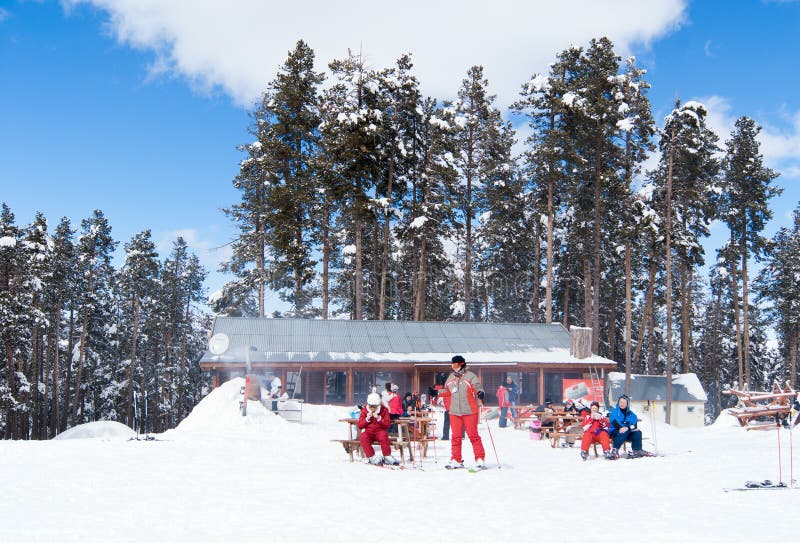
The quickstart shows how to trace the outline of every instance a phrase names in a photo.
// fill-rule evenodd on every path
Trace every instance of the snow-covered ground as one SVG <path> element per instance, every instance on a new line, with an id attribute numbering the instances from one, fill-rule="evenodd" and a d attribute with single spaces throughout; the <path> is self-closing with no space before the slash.
<path id="1" fill-rule="evenodd" d="M 666 456 L 631 460 L 579 459 L 577 448 L 552 449 L 546 442 L 529 440 L 528 432 L 498 428 L 496 418 L 490 427 L 502 467 L 478 473 L 444 470 L 450 442 L 440 442 L 419 469 L 389 470 L 351 462 L 340 445 L 329 440 L 346 437 L 347 427 L 336 420 L 348 416 L 348 407 L 305 405 L 302 424 L 288 422 L 251 403 L 250 416 L 241 418 L 238 408 L 239 379 L 214 390 L 177 428 L 148 441 L 129 440 L 126 432 L 109 431 L 108 423 L 79 431 L 81 438 L 36 442 L 0 442 L 0 542 L 158 542 L 287 541 L 312 542 L 376 540 L 481 541 L 632 541 L 697 542 L 796 538 L 798 524 L 793 515 L 800 505 L 800 490 L 774 490 L 724 493 L 723 488 L 740 486 L 747 480 L 778 479 L 777 432 L 745 432 L 728 416 L 703 429 L 682 430 L 659 424 L 656 429 L 658 450 Z M 781 434 L 784 482 L 789 478 L 789 431 Z M 486 426 L 480 425 L 489 465 L 497 466 Z M 654 448 L 653 432 L 646 417 L 642 424 L 648 450 Z M 473 461 L 468 440 L 464 448 L 467 465 Z"/>

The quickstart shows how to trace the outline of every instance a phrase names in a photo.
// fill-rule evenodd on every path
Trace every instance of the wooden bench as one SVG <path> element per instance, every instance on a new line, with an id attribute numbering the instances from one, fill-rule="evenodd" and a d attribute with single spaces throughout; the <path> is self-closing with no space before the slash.
<path id="1" fill-rule="evenodd" d="M 360 440 L 356 439 L 337 439 L 330 441 L 341 443 L 344 449 L 348 454 L 351 462 L 355 462 L 353 455 L 356 451 L 362 459 L 364 456 L 361 446 Z M 405 453 L 404 448 L 408 450 L 409 461 L 413 461 L 413 456 L 411 444 L 408 440 L 402 440 L 397 437 L 390 437 L 390 445 L 400 453 L 401 461 L 405 462 Z M 374 439 L 373 445 L 379 445 L 378 441 Z"/>

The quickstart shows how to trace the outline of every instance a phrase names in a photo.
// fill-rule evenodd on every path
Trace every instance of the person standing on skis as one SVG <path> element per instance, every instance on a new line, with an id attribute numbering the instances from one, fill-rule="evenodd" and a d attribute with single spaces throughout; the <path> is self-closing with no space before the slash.
<path id="1" fill-rule="evenodd" d="M 481 438 L 478 433 L 479 406 L 483 400 L 485 392 L 476 374 L 466 369 L 466 362 L 463 356 L 455 354 L 452 358 L 451 365 L 452 371 L 440 393 L 444 401 L 446 409 L 449 413 L 452 430 L 451 447 L 451 459 L 446 467 L 450 469 L 463 468 L 462 445 L 462 429 L 466 429 L 466 433 L 471 442 L 477 468 L 485 468 L 485 453 Z"/>
<path id="2" fill-rule="evenodd" d="M 375 391 L 367 396 L 367 404 L 362 408 L 357 425 L 361 431 L 359 438 L 363 452 L 369 463 L 377 465 L 382 463 L 390 465 L 396 465 L 400 462 L 391 455 L 391 447 L 388 432 L 391 422 L 388 409 L 382 405 L 381 398 Z M 382 455 L 376 455 L 373 444 L 376 439 L 379 443 Z"/>

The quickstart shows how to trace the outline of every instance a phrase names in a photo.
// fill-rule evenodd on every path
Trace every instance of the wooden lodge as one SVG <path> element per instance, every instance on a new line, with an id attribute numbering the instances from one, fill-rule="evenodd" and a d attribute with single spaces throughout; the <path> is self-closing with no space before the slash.
<path id="1" fill-rule="evenodd" d="M 375 321 L 217 317 L 212 326 L 208 349 L 200 360 L 201 369 L 211 372 L 214 387 L 234 377 L 244 376 L 249 366 L 249 375 L 264 380 L 271 374 L 280 377 L 288 394 L 311 403 L 351 405 L 362 403 L 373 386 L 381 390 L 386 382 L 397 383 L 401 396 L 407 392 L 426 394 L 428 387 L 442 381 L 450 371 L 450 357 L 459 353 L 466 358 L 469 368 L 479 376 L 486 390 L 486 405 L 496 404 L 495 390 L 509 375 L 520 387 L 519 404 L 539 404 L 545 399 L 561 402 L 566 382 L 578 379 L 601 381 L 607 371 L 616 369 L 616 362 L 588 353 L 587 328 L 574 328 L 572 333 L 559 324 L 465 322 Z"/>

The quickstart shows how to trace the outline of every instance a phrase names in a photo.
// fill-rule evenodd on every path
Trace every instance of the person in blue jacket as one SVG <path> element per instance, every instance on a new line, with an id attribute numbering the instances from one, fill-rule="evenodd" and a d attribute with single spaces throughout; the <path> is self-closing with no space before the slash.
<path id="1" fill-rule="evenodd" d="M 637 428 L 638 418 L 634 412 L 629 408 L 629 397 L 623 394 L 618 400 L 616 406 L 612 411 L 609 417 L 609 423 L 610 436 L 613 442 L 612 457 L 618 457 L 618 449 L 627 441 L 631 441 L 632 445 L 632 450 L 628 456 L 635 457 L 642 456 L 642 432 Z"/>

